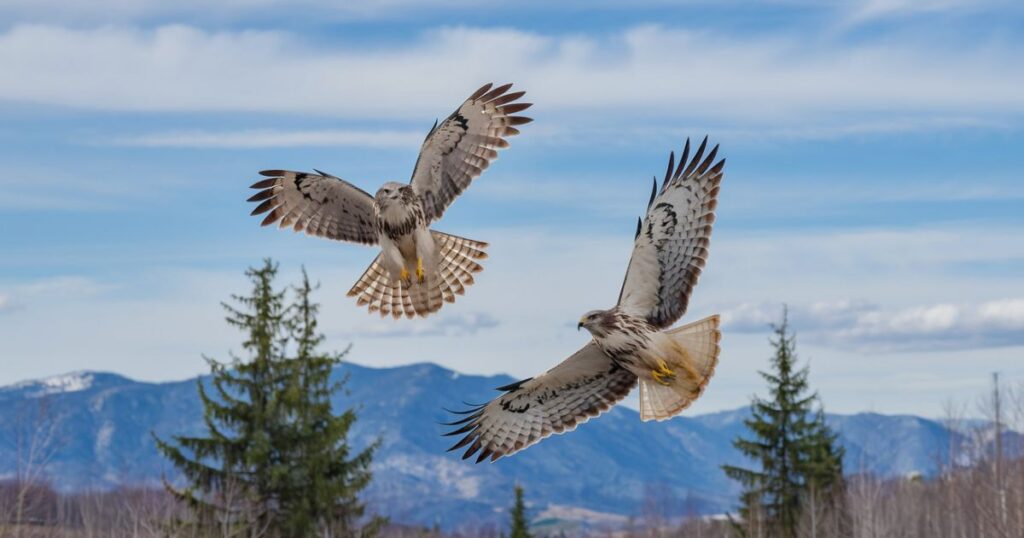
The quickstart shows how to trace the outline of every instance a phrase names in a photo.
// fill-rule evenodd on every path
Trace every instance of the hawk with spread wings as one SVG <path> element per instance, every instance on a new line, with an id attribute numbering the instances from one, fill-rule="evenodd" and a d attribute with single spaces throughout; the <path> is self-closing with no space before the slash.
<path id="1" fill-rule="evenodd" d="M 247 201 L 259 203 L 251 215 L 266 214 L 262 226 L 274 224 L 324 238 L 380 246 L 381 252 L 347 294 L 382 316 L 403 317 L 426 316 L 440 309 L 444 302 L 451 302 L 474 282 L 473 274 L 482 270 L 479 261 L 486 258 L 486 243 L 430 230 L 429 225 L 440 218 L 449 205 L 496 159 L 498 149 L 508 147 L 507 137 L 519 134 L 517 127 L 533 120 L 516 114 L 532 106 L 518 100 L 525 92 L 509 92 L 511 84 L 495 87 L 488 83 L 475 92 L 445 120 L 431 129 L 423 143 L 409 184 L 389 182 L 380 187 L 374 196 L 339 178 L 319 171 L 312 173 L 276 170 L 261 171 L 266 178 L 252 185 L 258 192 Z"/>
<path id="2" fill-rule="evenodd" d="M 588 312 L 579 321 L 578 328 L 586 328 L 593 337 L 582 349 L 542 375 L 498 388 L 506 393 L 481 406 L 457 413 L 466 416 L 446 425 L 459 427 L 445 435 L 463 435 L 450 451 L 467 446 L 463 460 L 479 452 L 476 462 L 511 455 L 553 434 L 566 432 L 609 409 L 639 384 L 641 421 L 664 420 L 675 416 L 699 397 L 713 374 L 720 350 L 719 317 L 714 316 L 669 330 L 685 313 L 690 295 L 705 265 L 725 159 L 716 162 L 717 144 L 705 157 L 706 137 L 690 160 L 688 139 L 677 167 L 672 153 L 660 190 L 656 177 L 645 216 L 638 222 L 632 254 L 616 307 Z"/>

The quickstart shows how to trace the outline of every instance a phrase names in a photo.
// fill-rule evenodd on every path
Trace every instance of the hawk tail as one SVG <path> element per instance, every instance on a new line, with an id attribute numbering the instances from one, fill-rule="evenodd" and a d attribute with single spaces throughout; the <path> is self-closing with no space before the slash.
<path id="1" fill-rule="evenodd" d="M 680 327 L 666 331 L 675 352 L 672 357 L 665 360 L 676 373 L 666 386 L 644 376 L 640 378 L 640 400 L 641 420 L 663 420 L 673 417 L 686 408 L 701 395 L 714 373 L 720 351 L 719 343 L 721 338 L 719 327 L 720 320 L 718 314 Z"/>
<path id="2" fill-rule="evenodd" d="M 437 274 L 438 284 L 443 300 L 447 302 L 454 302 L 455 296 L 464 294 L 466 288 L 475 282 L 473 274 L 482 271 L 483 267 L 478 261 L 488 258 L 485 249 L 489 247 L 487 243 L 468 239 L 431 230 L 438 255 Z"/>
<path id="3" fill-rule="evenodd" d="M 472 274 L 482 270 L 482 266 L 474 260 L 486 259 L 486 243 L 471 240 L 438 232 L 432 231 L 438 255 L 437 273 L 427 275 L 423 283 L 414 282 L 409 285 L 392 276 L 382 260 L 382 255 L 378 255 L 346 295 L 356 298 L 358 306 L 367 306 L 370 312 L 379 312 L 382 317 L 391 316 L 396 319 L 403 317 L 412 318 L 418 316 L 425 317 L 441 308 L 444 302 L 454 302 L 456 295 L 464 294 L 465 288 L 474 282 Z"/>

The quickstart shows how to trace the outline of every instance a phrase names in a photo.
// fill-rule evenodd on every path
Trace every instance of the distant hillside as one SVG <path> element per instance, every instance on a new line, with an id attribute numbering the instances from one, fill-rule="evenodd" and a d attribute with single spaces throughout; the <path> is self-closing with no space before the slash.
<path id="1" fill-rule="evenodd" d="M 636 411 L 619 406 L 568 435 L 555 437 L 517 455 L 491 464 L 472 464 L 444 451 L 451 444 L 438 423 L 449 419 L 441 407 L 458 406 L 461 401 L 484 401 L 496 395 L 494 388 L 513 381 L 508 376 L 468 376 L 431 364 L 378 369 L 346 364 L 335 370 L 336 379 L 349 374 L 348 393 L 335 401 L 336 407 L 361 406 L 360 417 L 353 431 L 355 445 L 363 446 L 379 437 L 383 443 L 374 465 L 375 478 L 369 495 L 375 508 L 397 522 L 452 526 L 459 522 L 502 521 L 514 482 L 525 484 L 535 512 L 551 515 L 582 514 L 612 518 L 639 513 L 645 484 L 662 484 L 671 488 L 682 504 L 708 513 L 730 510 L 738 488 L 718 468 L 723 463 L 743 463 L 730 441 L 742 431 L 747 408 L 692 417 L 682 416 L 663 423 L 641 423 Z M 12 433 L 20 417 L 43 401 L 59 424 L 61 446 L 49 470 L 55 486 L 65 490 L 158 482 L 161 474 L 173 472 L 155 450 L 149 431 L 162 437 L 202 432 L 201 413 L 194 380 L 169 383 L 142 383 L 109 373 L 80 372 L 0 388 L 0 476 L 9 476 L 15 471 Z M 867 471 L 884 475 L 899 475 L 915 471 L 933 474 L 950 444 L 949 433 L 937 422 L 917 417 L 864 413 L 848 416 L 830 415 L 827 420 L 836 427 L 847 450 L 847 469 L 852 472 Z"/>

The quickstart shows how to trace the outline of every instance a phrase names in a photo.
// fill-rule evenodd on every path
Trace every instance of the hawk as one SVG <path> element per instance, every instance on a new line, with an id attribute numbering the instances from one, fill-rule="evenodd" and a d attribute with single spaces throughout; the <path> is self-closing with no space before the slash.
<path id="1" fill-rule="evenodd" d="M 707 137 L 688 161 L 691 141 L 687 140 L 677 167 L 672 152 L 660 190 L 656 177 L 645 216 L 638 221 L 632 254 L 616 307 L 591 311 L 581 316 L 577 327 L 587 329 L 593 337 L 582 349 L 542 375 L 496 389 L 505 393 L 486 404 L 455 413 L 466 416 L 446 425 L 459 427 L 445 434 L 463 436 L 449 451 L 466 447 L 463 460 L 479 452 L 476 462 L 511 455 L 555 433 L 567 432 L 610 408 L 640 384 L 640 420 L 665 420 L 678 414 L 700 396 L 716 368 L 720 347 L 719 317 L 715 315 L 677 328 L 669 328 L 685 313 L 690 295 L 705 264 L 725 159 L 716 162 L 717 145 L 705 156 Z"/>
<path id="2" fill-rule="evenodd" d="M 531 122 L 531 118 L 515 115 L 532 105 L 518 101 L 526 92 L 509 92 L 512 83 L 496 87 L 486 84 L 477 90 L 443 122 L 436 122 L 424 140 L 409 183 L 387 182 L 372 196 L 349 182 L 317 170 L 313 173 L 266 169 L 259 174 L 267 177 L 250 186 L 260 190 L 247 201 L 259 203 L 251 215 L 267 214 L 261 224 L 265 226 L 273 224 L 325 238 L 368 245 L 379 245 L 381 252 L 349 291 L 348 296 L 357 298 L 357 304 L 384 317 L 424 317 L 439 310 L 444 302 L 453 302 L 474 280 L 472 274 L 483 270 L 479 262 L 486 257 L 486 243 L 431 230 L 429 225 L 440 218 L 448 207 L 497 157 L 497 150 L 509 146 L 506 138 L 520 133 L 516 127 Z"/>

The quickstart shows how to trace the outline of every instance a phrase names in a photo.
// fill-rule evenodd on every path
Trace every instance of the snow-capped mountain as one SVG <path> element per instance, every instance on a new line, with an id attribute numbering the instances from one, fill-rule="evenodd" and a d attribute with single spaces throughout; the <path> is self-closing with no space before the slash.
<path id="1" fill-rule="evenodd" d="M 524 452 L 491 464 L 473 464 L 445 451 L 451 442 L 439 423 L 451 419 L 443 409 L 464 401 L 485 401 L 497 394 L 493 389 L 514 381 L 508 377 L 463 375 L 430 363 L 380 369 L 344 364 L 334 372 L 337 379 L 349 374 L 347 393 L 337 396 L 335 410 L 359 405 L 359 419 L 352 430 L 354 445 L 364 446 L 376 439 L 383 441 L 374 463 L 374 483 L 368 494 L 374 508 L 398 522 L 450 526 L 463 522 L 503 521 L 514 482 L 523 484 L 537 514 L 590 514 L 589 518 L 620 518 L 639 513 L 645 489 L 655 486 L 674 495 L 687 511 L 721 512 L 732 507 L 738 488 L 719 470 L 722 463 L 743 463 L 730 441 L 743 432 L 747 409 L 642 424 L 634 410 L 619 406 L 567 436 L 556 436 Z M 154 449 L 151 432 L 161 437 L 202 432 L 201 409 L 196 392 L 196 380 L 167 383 L 142 383 L 109 373 L 81 372 L 0 388 L 0 477 L 12 475 L 15 463 L 13 432 L 44 415 L 57 422 L 58 436 L 49 474 L 55 486 L 66 490 L 134 484 L 157 484 L 162 474 L 173 476 L 173 470 Z M 867 471 L 894 477 L 912 472 L 932 474 L 950 446 L 950 434 L 937 422 L 917 417 L 863 413 L 849 416 L 831 415 L 827 418 L 838 431 L 847 450 L 846 466 L 850 472 Z"/>

